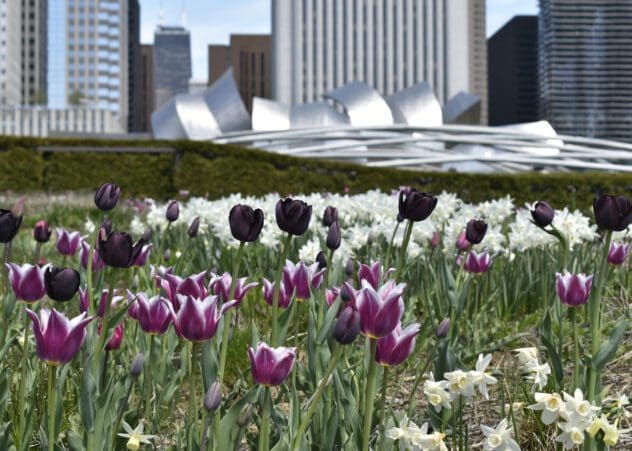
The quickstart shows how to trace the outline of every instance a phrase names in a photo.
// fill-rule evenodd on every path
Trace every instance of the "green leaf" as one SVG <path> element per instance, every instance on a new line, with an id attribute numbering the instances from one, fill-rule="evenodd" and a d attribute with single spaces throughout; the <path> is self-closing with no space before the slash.
<path id="1" fill-rule="evenodd" d="M 316 344 L 322 344 L 326 340 L 329 335 L 337 315 L 341 301 L 340 295 L 336 300 L 329 308 L 326 313 L 323 325 L 316 339 Z"/>
<path id="2" fill-rule="evenodd" d="M 553 365 L 553 372 L 558 387 L 562 388 L 564 385 L 564 373 L 562 363 L 559 355 L 556 350 L 554 346 L 545 335 L 541 335 L 540 337 L 544 345 L 547 349 L 550 358 Z"/>
<path id="3" fill-rule="evenodd" d="M 235 449 L 235 443 L 233 443 L 239 431 L 239 427 L 236 422 L 243 407 L 254 402 L 259 391 L 259 387 L 257 386 L 248 391 L 242 398 L 231 406 L 222 418 L 220 424 L 220 430 L 217 436 L 217 449 L 226 450 Z"/>
<path id="4" fill-rule="evenodd" d="M 625 335 L 629 320 L 624 317 L 619 321 L 606 342 L 602 343 L 598 351 L 592 359 L 591 365 L 596 371 L 601 372 L 606 365 L 614 356 L 621 341 Z"/>
<path id="5" fill-rule="evenodd" d="M 96 397 L 96 383 L 91 372 L 84 370 L 80 390 L 79 410 L 80 416 L 85 429 L 90 432 L 93 427 L 95 415 L 95 410 L 94 401 Z"/>

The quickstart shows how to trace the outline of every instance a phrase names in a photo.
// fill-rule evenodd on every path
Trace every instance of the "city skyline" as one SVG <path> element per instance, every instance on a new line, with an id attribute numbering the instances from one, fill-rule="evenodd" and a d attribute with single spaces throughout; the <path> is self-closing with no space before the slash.
<path id="1" fill-rule="evenodd" d="M 183 21 L 182 13 L 183 5 L 186 5 L 184 23 L 191 33 L 191 44 L 193 71 L 193 80 L 205 81 L 208 74 L 208 44 L 229 44 L 230 34 L 252 34 L 271 33 L 271 9 L 270 0 L 232 0 L 228 6 L 226 0 L 141 0 L 141 42 L 145 44 L 152 43 L 155 29 L 160 23 L 161 3 L 164 7 L 164 25 L 181 25 Z M 486 36 L 490 36 L 515 15 L 538 13 L 537 0 L 487 0 L 487 19 Z"/>

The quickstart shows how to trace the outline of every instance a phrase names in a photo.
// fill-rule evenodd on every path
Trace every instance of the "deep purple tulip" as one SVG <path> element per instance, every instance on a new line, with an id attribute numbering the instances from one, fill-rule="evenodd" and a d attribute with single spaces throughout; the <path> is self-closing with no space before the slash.
<path id="1" fill-rule="evenodd" d="M 37 242 L 42 243 L 48 242 L 50 238 L 52 233 L 51 229 L 48 224 L 45 220 L 41 220 L 36 222 L 33 230 L 33 234 L 34 238 Z"/>
<path id="2" fill-rule="evenodd" d="M 69 256 L 73 256 L 77 251 L 80 245 L 82 238 L 80 232 L 68 232 L 61 228 L 57 228 L 57 241 L 56 246 L 59 252 L 63 255 Z"/>
<path id="3" fill-rule="evenodd" d="M 620 244 L 613 242 L 612 241 L 609 251 L 607 259 L 609 264 L 617 266 L 622 265 L 626 260 L 629 252 L 630 246 L 629 244 L 620 243 Z"/>
<path id="4" fill-rule="evenodd" d="M 100 210 L 104 211 L 108 211 L 113 209 L 116 205 L 120 197 L 121 191 L 120 187 L 113 183 L 103 183 L 96 191 L 94 200 L 95 204 Z"/>
<path id="5" fill-rule="evenodd" d="M 166 211 L 166 215 L 165 213 L 166 219 L 170 222 L 176 222 L 179 217 L 179 205 L 177 201 L 176 200 L 172 200 L 168 205 Z"/>
<path id="6" fill-rule="evenodd" d="M 132 302 L 136 303 L 135 315 L 142 330 L 151 335 L 159 335 L 163 334 L 167 331 L 172 321 L 170 304 L 168 300 L 160 296 L 155 296 L 149 299 L 146 294 L 141 292 L 135 296 L 136 300 Z M 132 306 L 129 307 L 131 311 Z"/>
<path id="7" fill-rule="evenodd" d="M 41 267 L 28 264 L 24 264 L 20 266 L 14 263 L 7 263 L 6 265 L 9 270 L 9 280 L 15 295 L 16 299 L 30 303 L 39 300 L 46 294 L 45 277 L 44 277 L 47 267 Z"/>
<path id="8" fill-rule="evenodd" d="M 553 208 L 547 203 L 543 201 L 539 201 L 535 203 L 534 207 L 531 211 L 531 215 L 535 224 L 539 227 L 543 228 L 551 224 L 555 216 L 555 212 Z"/>
<path id="9" fill-rule="evenodd" d="M 300 200 L 294 200 L 290 198 L 278 200 L 276 207 L 276 221 L 279 228 L 283 231 L 296 236 L 302 235 L 307 231 L 312 213 L 312 206 Z"/>
<path id="10" fill-rule="evenodd" d="M 401 298 L 406 284 L 397 284 L 393 281 L 389 281 L 377 290 L 374 289 L 369 282 L 362 280 L 362 289 L 355 292 L 355 306 L 360 314 L 361 322 L 361 332 L 364 336 L 377 339 L 384 337 L 390 334 L 399 323 L 404 312 L 404 302 Z"/>
<path id="11" fill-rule="evenodd" d="M 466 230 L 466 238 L 470 243 L 475 244 L 480 244 L 483 240 L 486 234 L 488 226 L 483 220 L 472 219 L 467 223 Z"/>
<path id="12" fill-rule="evenodd" d="M 467 271 L 473 274 L 482 274 L 486 272 L 489 268 L 491 264 L 491 259 L 487 252 L 482 252 L 478 254 L 474 251 L 470 251 L 465 259 L 465 264 L 464 262 L 463 268 Z"/>
<path id="13" fill-rule="evenodd" d="M 318 269 L 321 270 L 326 268 L 327 266 L 327 259 L 324 252 L 323 251 L 319 251 L 319 252 L 316 256 L 315 260 L 318 265 Z"/>
<path id="14" fill-rule="evenodd" d="M 118 323 L 114 329 L 113 334 L 107 342 L 105 348 L 106 351 L 111 351 L 119 349 L 121 345 L 124 334 L 124 327 L 122 323 Z M 101 327 L 99 327 L 99 332 L 100 334 Z"/>
<path id="15" fill-rule="evenodd" d="M 265 342 L 258 342 L 256 350 L 251 347 L 248 348 L 248 355 L 250 359 L 253 379 L 255 383 L 266 386 L 277 386 L 283 383 L 292 371 L 296 357 L 295 348 L 281 347 L 275 348 L 269 347 Z"/>
<path id="16" fill-rule="evenodd" d="M 86 335 L 86 326 L 92 321 L 93 317 L 89 317 L 84 313 L 70 320 L 63 314 L 54 309 L 41 309 L 39 318 L 31 309 L 25 309 L 32 321 L 36 344 L 36 350 L 38 357 L 49 365 L 53 366 L 57 366 L 65 364 L 69 362 L 74 358 L 85 339 Z"/>
<path id="17" fill-rule="evenodd" d="M 63 302 L 70 300 L 78 291 L 80 283 L 80 276 L 78 272 L 71 268 L 62 268 L 50 266 L 46 269 L 45 276 L 45 286 L 48 297 L 56 301 Z"/>
<path id="18" fill-rule="evenodd" d="M 278 307 L 285 309 L 289 307 L 293 298 L 293 287 L 289 287 L 286 291 L 286 287 L 283 282 L 280 287 L 278 302 Z M 266 279 L 263 279 L 263 297 L 265 301 L 268 305 L 273 306 L 273 298 L 274 292 L 275 282 L 271 282 Z"/>
<path id="19" fill-rule="evenodd" d="M 4 209 L 0 209 L 0 243 L 7 243 L 13 240 L 19 229 L 22 221 L 22 214 L 17 214 L 12 211 Z"/>
<path id="20" fill-rule="evenodd" d="M 615 231 L 621 231 L 627 228 L 632 221 L 632 204 L 628 198 L 624 196 L 602 195 L 594 200 L 593 207 L 596 221 L 600 229 Z"/>
<path id="21" fill-rule="evenodd" d="M 338 220 L 338 209 L 332 206 L 328 206 L 325 210 L 323 216 L 323 221 L 324 226 L 329 227 Z"/>
<path id="22" fill-rule="evenodd" d="M 343 345 L 352 343 L 358 335 L 360 331 L 360 314 L 356 309 L 348 305 L 342 311 L 339 315 L 334 326 L 333 335 L 334 339 Z"/>
<path id="23" fill-rule="evenodd" d="M 149 245 L 144 245 L 142 246 L 140 251 L 133 261 L 131 266 L 141 267 L 145 266 L 149 255 L 153 246 L 152 244 L 147 244 Z"/>
<path id="24" fill-rule="evenodd" d="M 194 238 L 197 237 L 199 230 L 200 223 L 200 219 L 199 217 L 195 217 L 190 224 L 187 233 L 190 238 Z"/>
<path id="25" fill-rule="evenodd" d="M 131 237 L 128 233 L 114 231 L 105 237 L 104 231 L 99 236 L 97 249 L 99 250 L 101 258 L 106 265 L 118 268 L 127 268 L 131 266 L 141 252 L 145 244 L 141 239 L 134 245 Z"/>
<path id="26" fill-rule="evenodd" d="M 218 296 L 221 303 L 223 304 L 231 300 L 237 301 L 236 307 L 242 302 L 245 296 L 250 290 L 258 285 L 256 282 L 246 283 L 247 278 L 245 277 L 237 279 L 234 295 L 232 299 L 229 299 L 232 281 L 232 277 L 228 272 L 224 272 L 221 276 L 212 273 L 209 285 L 211 291 Z"/>
<path id="27" fill-rule="evenodd" d="M 86 240 L 82 240 L 81 243 L 80 258 L 82 267 L 87 270 L 89 256 L 90 250 L 90 244 Z M 92 271 L 98 271 L 102 270 L 105 264 L 102 260 L 98 249 L 94 249 L 93 256 L 92 267 Z"/>
<path id="28" fill-rule="evenodd" d="M 345 265 L 345 274 L 347 277 L 351 277 L 353 274 L 355 270 L 355 265 L 353 259 L 350 258 Z"/>
<path id="29" fill-rule="evenodd" d="M 336 220 L 329 228 L 326 239 L 326 245 L 328 249 L 332 250 L 336 250 L 340 247 L 341 241 L 341 233 L 340 226 Z"/>
<path id="30" fill-rule="evenodd" d="M 456 246 L 459 251 L 466 252 L 471 247 L 471 243 L 467 240 L 465 230 L 463 230 L 458 236 L 456 242 Z"/>
<path id="31" fill-rule="evenodd" d="M 436 206 L 437 202 L 437 198 L 430 194 L 420 192 L 414 189 L 400 191 L 399 198 L 399 216 L 405 219 L 417 222 L 425 220 L 432 213 Z"/>
<path id="32" fill-rule="evenodd" d="M 556 291 L 562 303 L 570 307 L 579 307 L 587 303 L 592 285 L 593 276 L 587 276 L 584 274 L 573 275 L 564 270 L 564 274 L 556 273 Z"/>
<path id="33" fill-rule="evenodd" d="M 421 328 L 420 324 L 416 323 L 410 325 L 402 330 L 400 323 L 396 327 L 390 334 L 378 340 L 377 345 L 375 360 L 378 364 L 387 367 L 399 365 L 409 357 L 415 348 L 416 336 L 419 332 Z"/>
<path id="34" fill-rule="evenodd" d="M 105 232 L 105 236 L 109 235 L 112 231 L 113 224 L 111 219 L 107 218 L 102 222 L 102 223 L 99 228 L 99 230 L 103 230 Z"/>
<path id="35" fill-rule="evenodd" d="M 242 204 L 237 204 L 230 209 L 229 216 L 229 222 L 231 233 L 236 240 L 243 242 L 255 242 L 259 236 L 263 226 L 264 220 L 264 215 L 262 209 L 252 209 L 250 206 Z"/>
<path id="36" fill-rule="evenodd" d="M 198 299 L 191 296 L 178 295 L 178 300 L 180 304 L 180 308 L 177 314 L 171 305 L 172 318 L 177 334 L 182 338 L 194 342 L 201 342 L 209 340 L 215 335 L 220 321 L 223 315 L 227 310 L 235 305 L 237 301 L 232 301 L 224 304 L 220 309 L 217 304 L 218 297 L 213 295 L 202 299 Z"/>
<path id="37" fill-rule="evenodd" d="M 286 285 L 286 292 L 293 291 L 298 301 L 309 299 L 311 295 L 311 289 L 318 289 L 323 280 L 323 276 L 324 270 L 319 270 L 317 262 L 309 266 L 305 265 L 302 261 L 295 265 L 290 260 L 286 260 L 286 264 L 283 271 L 283 284 Z"/>

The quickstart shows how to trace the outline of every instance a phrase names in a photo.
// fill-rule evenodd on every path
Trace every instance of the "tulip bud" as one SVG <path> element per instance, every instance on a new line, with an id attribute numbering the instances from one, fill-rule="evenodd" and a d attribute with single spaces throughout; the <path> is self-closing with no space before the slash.
<path id="1" fill-rule="evenodd" d="M 166 219 L 170 222 L 174 222 L 178 219 L 179 215 L 179 205 L 177 201 L 173 200 L 168 205 L 166 211 Z"/>
<path id="2" fill-rule="evenodd" d="M 237 425 L 241 428 L 243 428 L 249 424 L 251 420 L 253 408 L 252 404 L 248 403 L 241 410 L 237 418 Z"/>
<path id="3" fill-rule="evenodd" d="M 618 244 L 612 241 L 609 251 L 607 259 L 609 264 L 616 266 L 622 265 L 627 258 L 630 248 L 629 244 Z"/>
<path id="4" fill-rule="evenodd" d="M 294 200 L 290 198 L 282 199 L 277 202 L 275 211 L 277 226 L 283 231 L 296 236 L 302 235 L 307 231 L 312 213 L 312 206 L 300 200 Z"/>
<path id="5" fill-rule="evenodd" d="M 244 242 L 255 242 L 259 236 L 263 226 L 264 218 L 263 211 L 260 209 L 252 209 L 249 205 L 237 204 L 231 208 L 229 215 L 229 222 L 231 233 L 235 239 Z"/>
<path id="6" fill-rule="evenodd" d="M 339 248 L 341 243 L 341 233 L 340 228 L 336 220 L 329 228 L 326 240 L 326 246 L 331 250 L 335 250 Z"/>
<path id="7" fill-rule="evenodd" d="M 33 232 L 34 238 L 37 242 L 42 243 L 48 242 L 51 236 L 52 231 L 47 222 L 43 220 L 39 220 L 35 225 Z"/>
<path id="8" fill-rule="evenodd" d="M 323 251 L 321 251 L 317 254 L 316 261 L 318 264 L 318 268 L 319 270 L 323 269 L 327 267 L 327 260 L 325 255 Z"/>
<path id="9" fill-rule="evenodd" d="M 121 345 L 124 333 L 123 323 L 118 323 L 115 327 L 113 334 L 106 344 L 105 349 L 107 351 L 111 351 L 119 349 Z"/>
<path id="10" fill-rule="evenodd" d="M 96 191 L 94 200 L 96 205 L 100 210 L 104 211 L 108 211 L 113 209 L 116 205 L 120 197 L 121 191 L 120 187 L 113 183 L 104 183 Z"/>
<path id="11" fill-rule="evenodd" d="M 130 368 L 130 375 L 136 378 L 140 376 L 140 375 L 143 371 L 144 361 L 144 356 L 142 353 L 138 353 L 134 359 Z"/>
<path id="12" fill-rule="evenodd" d="M 10 242 L 14 238 L 18 231 L 20 227 L 22 220 L 22 216 L 15 215 L 11 210 L 0 209 L 0 243 L 6 243 Z"/>
<path id="13" fill-rule="evenodd" d="M 542 201 L 538 201 L 535 205 L 531 212 L 532 217 L 534 222 L 538 227 L 543 228 L 551 224 L 554 218 L 555 213 L 552 207 L 547 203 Z"/>
<path id="14" fill-rule="evenodd" d="M 326 227 L 330 227 L 333 223 L 337 221 L 338 217 L 338 209 L 332 206 L 328 206 L 325 210 L 323 216 L 323 223 Z"/>
<path id="15" fill-rule="evenodd" d="M 473 244 L 477 244 L 481 243 L 485 236 L 487 231 L 488 225 L 484 221 L 480 220 L 473 219 L 468 222 L 466 229 L 466 238 L 469 242 Z"/>
<path id="16" fill-rule="evenodd" d="M 151 241 L 153 234 L 153 232 L 151 228 L 147 228 L 144 232 L 142 236 L 141 235 L 141 239 L 144 243 L 148 243 Z"/>
<path id="17" fill-rule="evenodd" d="M 458 250 L 463 252 L 467 251 L 470 247 L 471 243 L 467 240 L 465 231 L 462 231 L 458 236 L 456 242 L 456 246 Z"/>
<path id="18" fill-rule="evenodd" d="M 80 282 L 80 276 L 78 272 L 71 268 L 48 267 L 44 276 L 47 295 L 52 299 L 56 301 L 63 302 L 70 300 L 75 294 L 78 291 Z"/>
<path id="19" fill-rule="evenodd" d="M 432 248 L 436 248 L 440 243 L 440 235 L 438 232 L 434 232 L 432 237 L 430 241 L 430 245 Z"/>
<path id="20" fill-rule="evenodd" d="M 437 327 L 436 332 L 436 337 L 438 338 L 442 338 L 446 337 L 449 331 L 450 327 L 450 317 L 445 317 Z"/>
<path id="21" fill-rule="evenodd" d="M 170 259 L 171 253 L 169 249 L 168 249 L 164 252 L 163 256 L 163 260 L 166 262 L 168 262 Z"/>
<path id="22" fill-rule="evenodd" d="M 615 231 L 624 231 L 632 221 L 632 203 L 624 196 L 602 195 L 594 200 L 593 207 L 596 221 L 600 229 Z"/>
<path id="23" fill-rule="evenodd" d="M 194 238 L 197 237 L 199 229 L 200 223 L 200 219 L 199 217 L 195 217 L 192 221 L 187 231 L 187 233 L 190 238 Z"/>
<path id="24" fill-rule="evenodd" d="M 399 214 L 402 218 L 417 222 L 425 220 L 432 212 L 436 206 L 437 202 L 437 198 L 429 194 L 420 192 L 414 189 L 412 189 L 407 192 L 404 190 L 400 191 L 399 202 Z"/>
<path id="25" fill-rule="evenodd" d="M 220 406 L 222 399 L 222 388 L 221 384 L 217 381 L 212 383 L 207 392 L 204 399 L 204 406 L 206 410 L 210 413 L 215 411 Z"/>
<path id="26" fill-rule="evenodd" d="M 354 263 L 352 259 L 349 259 L 346 264 L 345 267 L 345 274 L 347 277 L 351 277 L 354 273 L 355 271 L 355 267 Z"/>
<path id="27" fill-rule="evenodd" d="M 334 327 L 333 336 L 335 340 L 344 345 L 352 343 L 358 335 L 360 331 L 360 313 L 351 306 L 346 306 L 337 319 Z"/>
<path id="28" fill-rule="evenodd" d="M 112 231 L 112 223 L 111 219 L 108 218 L 107 220 L 106 218 L 100 226 L 100 230 L 104 230 L 106 236 L 110 234 Z"/>
<path id="29" fill-rule="evenodd" d="M 404 218 L 399 212 L 396 216 L 396 220 L 399 224 L 400 223 L 404 221 Z"/>
<path id="30" fill-rule="evenodd" d="M 351 299 L 351 296 L 349 292 L 346 284 L 343 284 L 340 289 L 340 296 L 342 301 L 346 303 L 347 302 Z"/>

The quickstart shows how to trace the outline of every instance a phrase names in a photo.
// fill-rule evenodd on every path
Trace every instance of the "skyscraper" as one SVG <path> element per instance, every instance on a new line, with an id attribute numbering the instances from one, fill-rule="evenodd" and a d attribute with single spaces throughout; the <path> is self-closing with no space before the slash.
<path id="1" fill-rule="evenodd" d="M 128 132 L 138 132 L 142 131 L 142 94 L 141 87 L 143 74 L 143 70 L 140 37 L 140 28 L 141 8 L 138 0 L 129 0 L 128 11 L 128 82 L 128 119 L 127 128 Z"/>
<path id="2" fill-rule="evenodd" d="M 166 26 L 160 25 L 155 32 L 154 39 L 154 73 L 155 95 L 155 108 L 160 107 L 175 95 L 188 92 L 188 84 L 192 74 L 190 32 L 181 26 Z"/>
<path id="3" fill-rule="evenodd" d="M 442 104 L 462 90 L 480 96 L 482 121 L 486 123 L 487 77 L 485 26 L 485 0 L 436 0 L 430 1 L 406 0 L 272 0 L 272 46 L 273 50 L 272 97 L 276 100 L 287 104 L 308 102 L 319 99 L 323 93 L 352 81 L 366 82 L 387 96 L 424 80 L 431 85 Z"/>
<path id="4" fill-rule="evenodd" d="M 538 87 L 537 68 L 538 42 L 538 16 L 515 16 L 488 39 L 489 115 L 489 125 L 499 125 L 534 121 L 538 119 L 537 98 Z"/>
<path id="5" fill-rule="evenodd" d="M 0 0 L 0 29 L 2 37 L 0 40 L 0 105 L 7 106 L 11 106 L 20 105 L 22 93 L 21 87 L 22 83 L 21 52 L 21 0 Z"/>
<path id="6" fill-rule="evenodd" d="M 142 75 L 140 87 L 141 97 L 141 115 L 140 132 L 147 132 L 151 130 L 151 115 L 155 107 L 154 66 L 154 49 L 153 45 L 143 44 L 141 47 L 141 71 Z"/>
<path id="7" fill-rule="evenodd" d="M 46 104 L 47 79 L 47 0 L 22 0 L 21 48 L 21 103 L 25 105 Z"/>
<path id="8" fill-rule="evenodd" d="M 632 142 L 632 35 L 632 2 L 628 0 L 591 1 L 585 0 L 540 0 L 539 39 L 539 105 L 541 118 L 548 120 L 559 133 L 611 139 Z"/>

